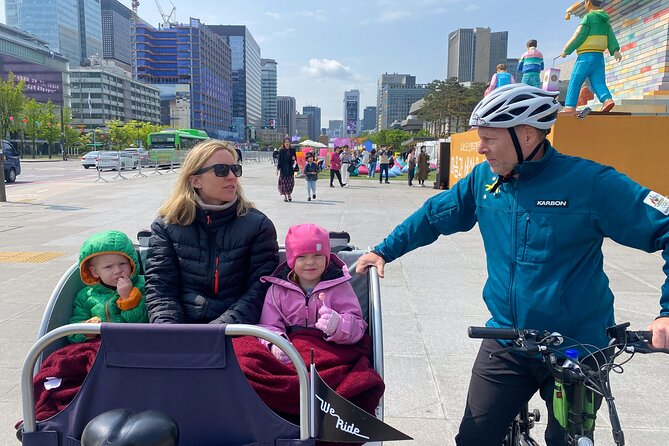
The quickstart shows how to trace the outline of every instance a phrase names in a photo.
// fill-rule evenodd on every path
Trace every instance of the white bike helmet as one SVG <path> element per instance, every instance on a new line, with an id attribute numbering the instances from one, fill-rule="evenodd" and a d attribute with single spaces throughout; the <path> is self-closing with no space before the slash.
<path id="1" fill-rule="evenodd" d="M 559 105 L 555 97 L 558 92 L 548 92 L 538 88 L 524 84 L 509 84 L 495 89 L 478 103 L 471 115 L 469 125 L 475 127 L 509 128 L 519 125 L 526 125 L 545 130 L 549 129 L 556 121 Z"/>

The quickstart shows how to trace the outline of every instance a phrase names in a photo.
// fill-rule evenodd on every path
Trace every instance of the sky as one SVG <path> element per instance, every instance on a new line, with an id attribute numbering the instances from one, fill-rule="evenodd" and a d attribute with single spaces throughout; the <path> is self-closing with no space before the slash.
<path id="1" fill-rule="evenodd" d="M 278 95 L 296 97 L 298 112 L 306 105 L 321 106 L 322 127 L 327 127 L 330 119 L 342 119 L 344 90 L 359 89 L 361 97 L 360 115 L 365 106 L 376 106 L 376 82 L 383 73 L 400 73 L 415 75 L 417 83 L 428 83 L 436 79 L 445 80 L 447 69 L 448 34 L 459 28 L 488 27 L 493 31 L 509 31 L 508 58 L 518 58 L 525 50 L 525 42 L 531 38 L 537 39 L 547 65 L 558 55 L 578 24 L 578 17 L 565 21 L 565 11 L 576 0 L 355 0 L 252 0 L 231 2 L 227 0 L 158 0 L 167 14 L 175 5 L 175 19 L 184 24 L 191 17 L 199 18 L 205 24 L 246 25 L 260 46 L 262 57 L 276 60 L 278 64 Z M 155 26 L 162 21 L 155 0 L 140 0 L 139 16 Z M 4 1 L 0 0 L 0 18 L 4 20 Z M 119 0 L 130 8 L 131 0 Z"/>

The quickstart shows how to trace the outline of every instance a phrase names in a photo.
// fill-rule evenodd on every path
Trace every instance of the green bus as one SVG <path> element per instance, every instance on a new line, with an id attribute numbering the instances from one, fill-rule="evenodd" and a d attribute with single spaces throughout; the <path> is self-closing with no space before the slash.
<path id="1" fill-rule="evenodd" d="M 171 129 L 158 132 L 150 133 L 147 137 L 147 144 L 151 160 L 160 165 L 180 164 L 188 151 L 196 144 L 210 138 L 205 131 L 193 129 Z"/>

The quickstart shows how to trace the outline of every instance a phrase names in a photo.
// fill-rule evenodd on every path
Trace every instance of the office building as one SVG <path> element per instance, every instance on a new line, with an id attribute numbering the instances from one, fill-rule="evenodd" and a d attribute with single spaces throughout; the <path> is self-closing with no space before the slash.
<path id="1" fill-rule="evenodd" d="M 362 127 L 361 131 L 371 131 L 375 129 L 377 120 L 376 119 L 377 111 L 377 107 L 373 106 L 366 106 L 363 111 Z"/>
<path id="2" fill-rule="evenodd" d="M 316 141 L 320 135 L 321 125 L 321 111 L 320 107 L 314 106 L 304 106 L 302 111 L 304 115 L 308 116 L 308 135 L 310 140 Z"/>
<path id="3" fill-rule="evenodd" d="M 395 73 L 391 74 L 385 73 L 377 80 L 377 96 L 376 119 L 376 131 L 388 128 L 386 124 L 382 124 L 381 116 L 383 112 L 383 105 L 382 101 L 384 88 L 389 85 L 403 85 L 408 86 L 415 85 L 415 76 L 407 74 L 399 74 Z"/>
<path id="4" fill-rule="evenodd" d="M 232 82 L 233 104 L 232 124 L 238 134 L 246 140 L 248 135 L 247 131 L 251 128 L 261 127 L 261 107 L 262 93 L 261 54 L 260 47 L 245 25 L 213 25 L 208 27 L 216 34 L 224 39 L 230 47 L 232 55 Z"/>
<path id="5" fill-rule="evenodd" d="M 522 73 L 518 73 L 518 69 L 519 59 L 515 58 L 510 58 L 506 60 L 506 62 L 507 72 L 510 74 L 515 78 L 516 82 L 520 82 L 522 78 Z"/>
<path id="6" fill-rule="evenodd" d="M 215 34 L 197 19 L 191 18 L 189 24 L 172 24 L 165 28 L 157 29 L 144 22 L 138 22 L 136 26 L 137 79 L 160 88 L 161 104 L 161 122 L 169 127 L 200 129 L 217 138 L 242 140 L 233 126 L 232 111 L 231 49 L 226 42 Z"/>
<path id="7" fill-rule="evenodd" d="M 326 131 L 327 136 L 331 138 L 338 138 L 342 136 L 342 134 L 343 120 L 329 120 L 328 125 L 328 127 Z"/>
<path id="8" fill-rule="evenodd" d="M 276 127 L 277 123 L 277 64 L 275 60 L 271 59 L 261 59 L 261 68 L 262 72 L 261 83 L 261 101 L 262 127 L 272 129 Z"/>
<path id="9" fill-rule="evenodd" d="M 102 25 L 100 0 L 5 0 L 7 26 L 8 25 L 34 35 L 47 42 L 50 49 L 68 59 L 71 66 L 78 66 L 91 56 L 102 55 Z"/>
<path id="10" fill-rule="evenodd" d="M 490 28 L 477 27 L 472 29 L 459 29 L 449 34 L 448 51 L 448 59 L 447 78 L 455 77 L 460 82 L 480 82 L 487 83 L 495 72 L 496 64 L 507 63 L 508 31 L 491 32 Z"/>
<path id="11" fill-rule="evenodd" d="M 278 127 L 284 129 L 285 133 L 291 136 L 295 134 L 296 126 L 296 100 L 294 97 L 286 96 L 277 96 L 277 105 Z"/>
<path id="12" fill-rule="evenodd" d="M 358 124 L 359 118 L 360 97 L 360 93 L 357 89 L 355 90 L 345 91 L 343 102 L 343 116 L 342 135 L 352 137 L 356 136 L 359 132 Z"/>
<path id="13" fill-rule="evenodd" d="M 57 106 L 70 106 L 69 76 L 68 72 L 69 64 L 66 58 L 56 54 L 47 46 L 47 42 L 15 28 L 0 24 L 0 78 L 7 79 L 10 72 L 14 73 L 16 79 L 25 81 L 23 91 L 24 95 L 44 104 L 50 100 Z"/>
<path id="14" fill-rule="evenodd" d="M 132 49 L 131 44 L 132 16 L 132 11 L 117 0 L 101 0 L 102 34 L 102 55 L 105 60 L 113 60 L 117 65 L 129 71 L 131 70 Z"/>
<path id="15" fill-rule="evenodd" d="M 145 84 L 132 79 L 129 72 L 115 65 L 108 65 L 103 61 L 88 67 L 78 67 L 70 71 L 70 84 L 72 93 L 71 105 L 73 121 L 85 131 L 90 131 L 96 128 L 105 126 L 109 120 L 119 120 L 126 123 L 132 120 L 147 122 L 158 124 L 161 120 L 160 90 L 155 86 Z"/>
<path id="16" fill-rule="evenodd" d="M 417 84 L 400 85 L 394 84 L 390 84 L 383 88 L 381 101 L 382 105 L 382 112 L 380 117 L 381 125 L 381 130 L 397 127 L 409 115 L 412 104 L 425 96 L 427 90 L 425 85 Z"/>
<path id="17" fill-rule="evenodd" d="M 300 113 L 296 113 L 296 132 L 295 134 L 301 138 L 309 138 L 309 116 L 305 114 Z"/>

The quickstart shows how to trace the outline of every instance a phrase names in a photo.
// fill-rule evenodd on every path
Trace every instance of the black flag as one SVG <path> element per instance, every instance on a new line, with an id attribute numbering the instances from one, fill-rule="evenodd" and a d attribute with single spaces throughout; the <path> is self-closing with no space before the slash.
<path id="1" fill-rule="evenodd" d="M 412 440 L 412 438 L 384 423 L 339 395 L 323 381 L 312 363 L 311 368 L 314 420 L 315 438 L 319 440 L 344 443 L 360 443 L 378 441 Z"/>

